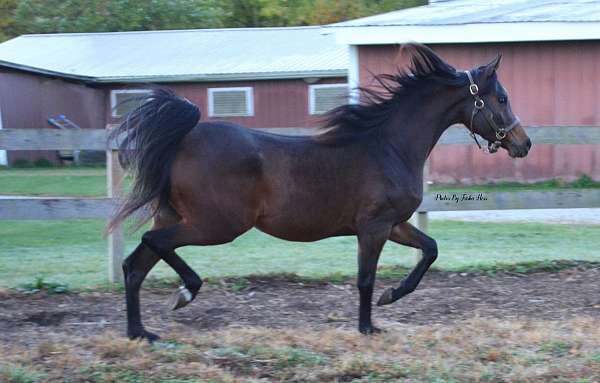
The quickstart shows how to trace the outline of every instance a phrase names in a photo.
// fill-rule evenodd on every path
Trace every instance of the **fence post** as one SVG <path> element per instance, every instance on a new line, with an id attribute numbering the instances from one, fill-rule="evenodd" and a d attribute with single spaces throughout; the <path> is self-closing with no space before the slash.
<path id="1" fill-rule="evenodd" d="M 419 212 L 417 218 L 417 225 L 420 230 L 426 233 L 428 229 L 428 212 Z M 428 183 L 430 170 L 430 163 L 428 159 L 424 164 L 423 179 L 423 191 L 424 195 L 428 193 L 429 187 Z"/>
<path id="2" fill-rule="evenodd" d="M 428 230 L 428 212 L 415 212 L 411 218 L 412 224 L 420 230 L 426 234 Z M 429 169 L 429 160 L 427 160 L 424 165 L 423 178 L 423 195 L 427 194 L 428 190 Z M 417 262 L 421 259 L 422 255 L 422 251 L 417 249 L 415 251 L 415 257 Z"/>
<path id="3" fill-rule="evenodd" d="M 121 265 L 124 258 L 124 235 L 122 225 L 118 224 L 108 236 L 108 275 L 110 283 L 123 283 L 122 265 Z M 107 184 L 108 198 L 117 199 L 121 198 L 123 192 L 122 185 L 122 181 L 124 177 L 124 172 L 118 161 L 118 151 L 110 148 L 110 145 L 106 152 L 107 156 Z"/>

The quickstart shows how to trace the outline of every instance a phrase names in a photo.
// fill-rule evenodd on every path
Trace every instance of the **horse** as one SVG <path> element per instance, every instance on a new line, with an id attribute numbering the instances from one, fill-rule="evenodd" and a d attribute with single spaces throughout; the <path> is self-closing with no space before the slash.
<path id="1" fill-rule="evenodd" d="M 170 299 L 171 309 L 179 309 L 194 300 L 204 282 L 175 252 L 177 248 L 190 245 L 205 246 L 229 243 L 252 228 L 287 241 L 310 242 L 334 236 L 356 236 L 358 241 L 358 275 L 359 309 L 358 330 L 365 335 L 381 332 L 372 322 L 372 299 L 378 261 L 382 249 L 387 240 L 421 250 L 422 256 L 414 268 L 396 287 L 385 290 L 376 305 L 387 305 L 413 292 L 438 255 L 437 241 L 407 222 L 423 199 L 423 169 L 427 157 L 444 131 L 453 124 L 464 124 L 477 141 L 476 134 L 487 141 L 491 152 L 503 148 L 513 158 L 526 156 L 532 144 L 511 108 L 507 92 L 499 81 L 496 72 L 501 60 L 501 54 L 487 64 L 467 71 L 458 71 L 427 47 L 416 43 L 405 46 L 411 59 L 409 69 L 376 77 L 381 87 L 358 90 L 361 101 L 339 106 L 327 114 L 321 127 L 312 136 L 286 136 L 249 129 L 232 123 L 215 121 L 199 122 L 201 114 L 197 106 L 167 89 L 154 89 L 111 135 L 120 138 L 121 161 L 134 175 L 133 188 L 109 223 L 109 230 L 137 211 L 144 211 L 153 224 L 142 236 L 139 244 L 123 263 L 127 316 L 127 336 L 155 341 L 159 336 L 146 330 L 141 321 L 139 290 L 147 274 L 160 259 L 166 262 L 179 276 L 183 284 Z"/>

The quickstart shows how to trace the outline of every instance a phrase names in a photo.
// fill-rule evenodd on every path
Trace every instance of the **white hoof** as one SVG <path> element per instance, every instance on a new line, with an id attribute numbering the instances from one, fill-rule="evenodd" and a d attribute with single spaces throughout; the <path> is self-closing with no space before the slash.
<path id="1" fill-rule="evenodd" d="M 185 306 L 192 301 L 192 294 L 186 287 L 182 286 L 170 297 L 169 301 L 169 305 L 172 310 L 176 310 Z"/>

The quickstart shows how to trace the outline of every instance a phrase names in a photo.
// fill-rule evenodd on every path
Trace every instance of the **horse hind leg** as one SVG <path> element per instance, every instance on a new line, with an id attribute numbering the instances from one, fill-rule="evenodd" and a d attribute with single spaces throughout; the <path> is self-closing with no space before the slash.
<path id="1" fill-rule="evenodd" d="M 193 242 L 195 232 L 180 224 L 176 224 L 169 227 L 152 230 L 145 233 L 142 238 L 142 242 L 150 248 L 178 274 L 184 284 L 171 296 L 168 303 L 172 310 L 176 310 L 185 306 L 194 300 L 203 283 L 200 277 L 175 251 L 176 248 L 188 244 L 193 244 Z"/>
<path id="2" fill-rule="evenodd" d="M 127 321 L 127 334 L 130 339 L 144 338 L 151 342 L 160 338 L 156 334 L 146 331 L 141 320 L 139 290 L 147 274 L 159 260 L 158 256 L 144 244 L 140 243 L 137 247 L 124 261 L 122 266 L 123 268 L 126 297 Z"/>
<path id="3" fill-rule="evenodd" d="M 212 245 L 228 243 L 249 229 L 252 225 L 240 225 L 235 229 L 228 225 L 223 224 L 219 225 L 214 220 L 211 226 L 200 229 L 196 226 L 180 222 L 167 227 L 152 230 L 145 233 L 142 238 L 142 242 L 150 248 L 176 272 L 184 283 L 172 296 L 169 300 L 170 307 L 174 310 L 184 307 L 194 300 L 203 283 L 197 273 L 180 257 L 176 254 L 175 249 L 188 245 Z"/>
<path id="4" fill-rule="evenodd" d="M 145 233 L 140 244 L 123 263 L 123 269 L 125 285 L 127 314 L 127 334 L 130 339 L 146 339 L 151 342 L 158 340 L 159 336 L 148 331 L 144 327 L 141 320 L 139 290 L 148 273 L 158 261 L 162 259 L 176 271 L 184 282 L 184 286 L 177 291 L 171 301 L 172 308 L 176 309 L 184 306 L 193 300 L 202 284 L 200 277 L 174 252 L 175 244 L 174 240 L 185 238 L 185 230 L 179 229 L 180 225 L 174 224 L 168 227 L 161 228 L 165 220 L 156 219 L 153 229 Z"/>

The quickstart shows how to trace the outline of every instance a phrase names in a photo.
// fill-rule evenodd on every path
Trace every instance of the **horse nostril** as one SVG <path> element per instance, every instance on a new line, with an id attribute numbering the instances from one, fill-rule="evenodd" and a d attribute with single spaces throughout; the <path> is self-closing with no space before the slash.
<path id="1" fill-rule="evenodd" d="M 528 137 L 527 141 L 526 145 L 527 144 L 528 151 L 532 146 L 532 143 L 530 139 Z"/>

